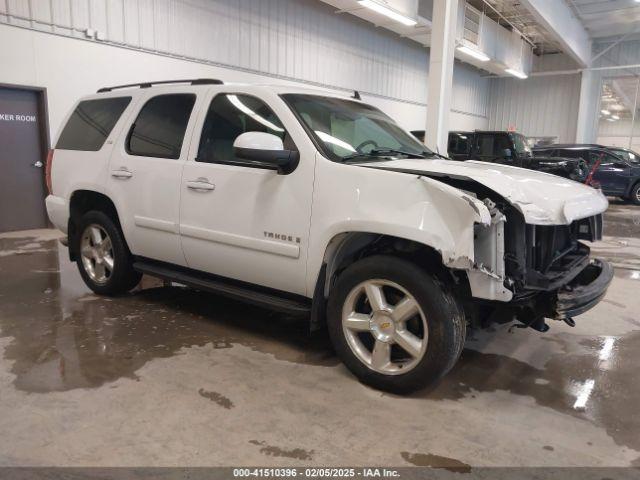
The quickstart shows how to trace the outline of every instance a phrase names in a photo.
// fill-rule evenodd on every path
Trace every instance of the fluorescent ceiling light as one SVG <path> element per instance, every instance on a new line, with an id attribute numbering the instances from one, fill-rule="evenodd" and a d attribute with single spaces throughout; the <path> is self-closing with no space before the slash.
<path id="1" fill-rule="evenodd" d="M 612 113 L 609 110 L 603 109 L 602 108 L 601 113 L 604 115 L 609 115 Z"/>
<path id="2" fill-rule="evenodd" d="M 490 57 L 478 50 L 467 47 L 467 46 L 462 45 L 457 47 L 457 50 L 476 59 L 480 61 L 485 62 L 490 60 Z"/>
<path id="3" fill-rule="evenodd" d="M 617 115 L 613 115 L 610 117 L 614 120 L 620 120 L 620 117 Z"/>
<path id="4" fill-rule="evenodd" d="M 507 73 L 518 78 L 523 79 L 529 78 L 527 77 L 529 76 L 520 71 L 514 70 L 516 69 L 506 68 L 505 71 Z"/>
<path id="5" fill-rule="evenodd" d="M 372 0 L 359 0 L 358 3 L 364 7 L 368 8 L 374 11 L 390 18 L 403 24 L 407 26 L 413 26 L 418 23 L 414 20 L 391 9 Z"/>

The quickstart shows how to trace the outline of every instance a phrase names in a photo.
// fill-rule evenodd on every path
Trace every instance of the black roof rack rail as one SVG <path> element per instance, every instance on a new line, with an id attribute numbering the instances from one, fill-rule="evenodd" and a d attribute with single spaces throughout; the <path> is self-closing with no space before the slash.
<path id="1" fill-rule="evenodd" d="M 188 83 L 192 85 L 220 85 L 224 83 L 220 80 L 216 79 L 201 78 L 199 79 L 169 80 L 146 82 L 129 84 L 100 88 L 97 93 L 109 92 L 116 89 L 131 88 L 131 87 L 148 88 L 152 87 L 154 85 L 184 83 Z"/>

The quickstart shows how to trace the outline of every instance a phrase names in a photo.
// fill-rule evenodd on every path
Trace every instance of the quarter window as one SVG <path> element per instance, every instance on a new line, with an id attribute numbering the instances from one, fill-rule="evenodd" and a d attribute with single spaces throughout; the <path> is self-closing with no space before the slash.
<path id="1" fill-rule="evenodd" d="M 496 157 L 502 157 L 505 149 L 511 148 L 511 145 L 506 135 L 498 135 L 489 134 L 485 135 L 479 135 L 478 142 L 479 156 Z"/>
<path id="2" fill-rule="evenodd" d="M 266 132 L 277 136 L 282 139 L 286 149 L 296 150 L 294 145 L 279 119 L 271 109 L 262 101 L 252 96 L 236 94 L 219 94 L 211 102 L 204 124 L 199 146 L 197 161 L 211 163 L 220 163 L 237 162 L 233 149 L 233 144 L 237 137 L 246 132 Z"/>
<path id="3" fill-rule="evenodd" d="M 147 101 L 141 110 L 129 134 L 127 145 L 127 151 L 132 155 L 175 159 L 179 158 L 186 129 L 196 98 L 195 94 L 168 94 L 154 97 Z"/>
<path id="4" fill-rule="evenodd" d="M 100 150 L 120 117 L 131 101 L 131 97 L 117 97 L 111 98 L 88 100 L 80 102 L 71 115 L 61 134 L 55 149 L 87 151 L 96 151 Z"/>

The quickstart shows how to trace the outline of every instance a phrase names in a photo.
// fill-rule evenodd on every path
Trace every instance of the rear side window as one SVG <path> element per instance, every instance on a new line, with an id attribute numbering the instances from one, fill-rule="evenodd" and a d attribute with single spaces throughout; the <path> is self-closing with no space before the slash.
<path id="1" fill-rule="evenodd" d="M 470 150 L 470 145 L 469 141 L 468 136 L 463 134 L 451 133 L 449 136 L 448 152 L 452 154 L 468 154 Z"/>
<path id="2" fill-rule="evenodd" d="M 502 157 L 504 154 L 504 150 L 513 148 L 512 147 L 510 140 L 507 135 L 483 134 L 484 135 L 479 135 L 478 144 L 479 155 L 493 157 Z"/>
<path id="3" fill-rule="evenodd" d="M 120 117 L 131 101 L 131 97 L 119 97 L 81 101 L 71 115 L 59 138 L 56 149 L 68 150 L 95 151 L 100 150 Z"/>
<path id="4" fill-rule="evenodd" d="M 154 97 L 147 101 L 141 110 L 130 131 L 127 142 L 127 152 L 132 155 L 175 159 L 179 158 L 186 129 L 196 98 L 195 94 L 168 94 Z"/>

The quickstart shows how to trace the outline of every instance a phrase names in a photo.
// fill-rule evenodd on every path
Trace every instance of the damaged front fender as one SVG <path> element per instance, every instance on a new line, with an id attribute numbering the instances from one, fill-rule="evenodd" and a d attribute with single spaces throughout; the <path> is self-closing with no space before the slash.
<path id="1" fill-rule="evenodd" d="M 467 210 L 468 214 L 460 219 L 467 225 L 462 227 L 465 232 L 459 239 L 456 252 L 467 250 L 466 254 L 455 256 L 450 255 L 443 258 L 445 265 L 451 268 L 466 270 L 473 297 L 501 301 L 510 301 L 514 294 L 505 287 L 504 240 L 504 225 L 506 218 L 490 200 L 481 201 L 474 196 L 468 193 L 434 179 L 423 176 L 419 179 L 428 184 L 432 192 L 432 197 L 437 191 L 447 196 L 442 200 L 449 203 L 451 208 L 455 210 Z M 471 207 L 470 211 L 465 207 Z"/>
<path id="2" fill-rule="evenodd" d="M 491 215 L 486 205 L 473 196 L 456 188 L 434 179 L 422 176 L 418 178 L 427 185 L 432 200 L 446 210 L 450 230 L 457 233 L 454 243 L 447 248 L 440 251 L 445 265 L 452 268 L 467 269 L 474 263 L 474 226 L 478 224 L 487 226 L 491 224 Z"/>

